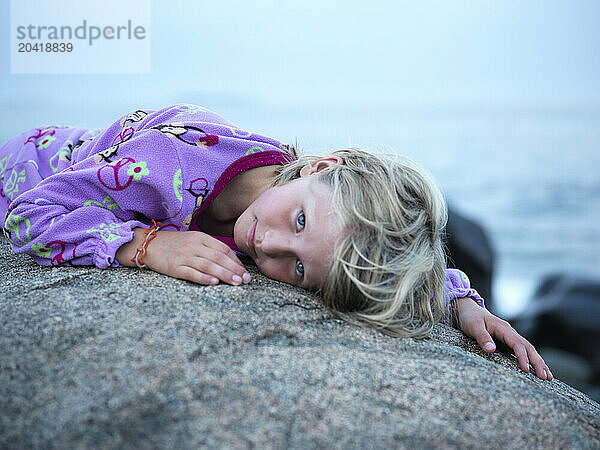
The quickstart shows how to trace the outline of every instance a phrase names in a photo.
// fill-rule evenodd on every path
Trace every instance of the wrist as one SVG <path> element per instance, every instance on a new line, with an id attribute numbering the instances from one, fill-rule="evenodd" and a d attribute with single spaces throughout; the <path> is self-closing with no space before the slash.
<path id="1" fill-rule="evenodd" d="M 152 219 L 153 225 L 144 231 L 144 236 L 141 245 L 136 249 L 135 254 L 130 261 L 134 263 L 138 268 L 143 269 L 148 266 L 143 262 L 143 258 L 146 253 L 148 246 L 151 241 L 157 237 L 157 233 L 161 228 L 162 225 L 159 221 L 158 223 Z"/>
<path id="2" fill-rule="evenodd" d="M 142 257 L 140 257 L 138 261 L 143 263 L 148 269 L 155 270 L 159 270 L 164 264 L 161 263 L 163 253 L 162 242 L 165 238 L 165 235 L 174 232 L 157 229 L 150 235 L 145 234 L 147 230 L 143 230 L 142 237 L 142 243 L 139 245 L 145 247 L 145 252 Z M 135 264 L 134 262 L 134 267 L 140 267 Z"/>
<path id="3" fill-rule="evenodd" d="M 468 297 L 456 297 L 450 301 L 451 309 L 450 307 L 452 325 L 455 327 L 460 329 L 460 316 L 461 312 L 464 308 L 464 304 L 470 301 L 476 302 L 472 298 Z"/>
<path id="4" fill-rule="evenodd" d="M 130 261 L 135 255 L 137 250 L 143 242 L 145 229 L 138 227 L 133 229 L 133 239 L 119 247 L 115 256 L 116 260 L 123 266 L 130 267 L 136 267 L 135 262 Z"/>

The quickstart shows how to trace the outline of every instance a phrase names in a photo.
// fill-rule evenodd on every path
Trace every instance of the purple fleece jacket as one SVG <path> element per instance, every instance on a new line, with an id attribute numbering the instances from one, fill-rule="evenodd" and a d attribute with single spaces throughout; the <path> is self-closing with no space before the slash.
<path id="1" fill-rule="evenodd" d="M 118 248 L 133 239 L 133 228 L 151 226 L 151 219 L 162 222 L 165 229 L 180 230 L 197 230 L 195 217 L 203 212 L 233 178 L 243 171 L 264 165 L 283 164 L 292 160 L 286 145 L 277 140 L 239 128 L 208 109 L 192 104 L 180 104 L 157 110 L 139 109 L 120 118 L 106 129 L 89 130 L 82 128 L 59 126 L 48 126 L 27 131 L 9 140 L 0 149 L 0 220 L 15 252 L 30 254 L 40 265 L 57 265 L 61 264 L 92 265 L 102 268 L 120 266 L 115 257 Z M 484 307 L 482 298 L 472 289 L 465 274 L 455 269 L 448 269 L 445 296 L 447 302 L 454 298 L 468 296 Z M 233 239 L 215 236 L 238 252 Z"/>

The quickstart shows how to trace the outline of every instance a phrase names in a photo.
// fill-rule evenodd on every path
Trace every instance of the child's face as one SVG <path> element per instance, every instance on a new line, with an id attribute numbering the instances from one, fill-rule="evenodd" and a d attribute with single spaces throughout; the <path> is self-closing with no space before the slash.
<path id="1" fill-rule="evenodd" d="M 271 278 L 309 289 L 318 288 L 325 275 L 331 259 L 336 241 L 343 236 L 343 229 L 333 211 L 330 188 L 316 179 L 313 174 L 303 176 L 283 185 L 270 188 L 258 197 L 242 214 L 235 223 L 234 238 L 237 246 L 255 261 L 262 273 Z"/>

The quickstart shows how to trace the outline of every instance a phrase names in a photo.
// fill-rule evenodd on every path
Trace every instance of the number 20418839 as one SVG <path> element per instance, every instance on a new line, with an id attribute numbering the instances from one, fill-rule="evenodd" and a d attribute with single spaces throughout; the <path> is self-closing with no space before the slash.
<path id="1" fill-rule="evenodd" d="M 73 52 L 73 43 L 66 43 L 62 42 L 58 43 L 37 43 L 33 44 L 29 42 L 25 43 L 21 42 L 18 46 L 18 52 Z"/>

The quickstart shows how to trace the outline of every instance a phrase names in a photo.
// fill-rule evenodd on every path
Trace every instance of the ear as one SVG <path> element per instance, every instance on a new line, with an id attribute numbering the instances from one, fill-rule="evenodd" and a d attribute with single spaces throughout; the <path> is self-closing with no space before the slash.
<path id="1" fill-rule="evenodd" d="M 333 166 L 338 165 L 345 164 L 342 158 L 338 156 L 331 156 L 329 157 L 321 158 L 307 164 L 301 168 L 300 173 L 300 177 L 312 175 Z"/>

